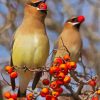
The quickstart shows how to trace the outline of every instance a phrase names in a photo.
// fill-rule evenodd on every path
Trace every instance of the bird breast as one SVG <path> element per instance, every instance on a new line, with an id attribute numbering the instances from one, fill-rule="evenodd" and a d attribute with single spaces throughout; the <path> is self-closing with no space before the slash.
<path id="1" fill-rule="evenodd" d="M 36 68 L 42 67 L 45 63 L 49 53 L 49 44 L 47 36 L 43 35 L 24 35 L 26 36 L 19 35 L 18 37 L 17 35 L 17 39 L 15 36 L 15 41 L 14 41 L 12 54 L 13 64 L 18 67 L 21 66 L 25 66 L 29 67 Z"/>
<path id="2" fill-rule="evenodd" d="M 80 54 L 81 48 L 82 48 L 82 44 L 81 37 L 79 32 L 74 30 L 73 32 L 73 29 L 68 29 L 70 30 L 64 30 L 61 34 L 58 41 L 58 50 L 56 56 L 58 56 L 59 58 L 59 56 L 63 57 L 66 53 L 68 53 L 66 49 L 67 48 L 70 53 L 71 59 L 75 61 L 75 58 L 77 60 Z"/>

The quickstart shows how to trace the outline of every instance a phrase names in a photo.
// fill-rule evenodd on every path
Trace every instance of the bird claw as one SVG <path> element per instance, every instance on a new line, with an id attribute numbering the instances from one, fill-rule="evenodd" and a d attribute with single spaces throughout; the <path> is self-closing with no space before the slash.
<path id="1" fill-rule="evenodd" d="M 24 65 L 23 69 L 25 72 L 29 69 L 25 66 Z"/>

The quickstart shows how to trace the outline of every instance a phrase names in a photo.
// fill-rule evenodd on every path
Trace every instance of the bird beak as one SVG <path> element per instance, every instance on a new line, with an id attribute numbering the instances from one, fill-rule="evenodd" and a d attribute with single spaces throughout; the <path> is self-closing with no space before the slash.
<path id="1" fill-rule="evenodd" d="M 37 8 L 38 11 L 47 11 L 47 9 L 43 9 Z"/>
<path id="2" fill-rule="evenodd" d="M 73 24 L 73 25 L 82 24 L 80 22 L 76 22 L 74 23 Z"/>

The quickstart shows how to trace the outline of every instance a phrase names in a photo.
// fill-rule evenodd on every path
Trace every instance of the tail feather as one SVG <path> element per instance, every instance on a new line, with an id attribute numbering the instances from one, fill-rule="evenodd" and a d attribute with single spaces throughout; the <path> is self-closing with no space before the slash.
<path id="1" fill-rule="evenodd" d="M 15 89 L 16 84 L 15 83 L 15 79 L 10 77 L 10 79 L 13 92 Z M 10 65 L 13 66 L 12 56 L 11 55 L 11 60 Z"/>
<path id="2" fill-rule="evenodd" d="M 20 92 L 20 87 L 18 90 L 17 97 L 26 97 L 26 91 L 23 93 Z"/>
<path id="3" fill-rule="evenodd" d="M 15 81 L 15 79 L 14 78 L 10 78 L 11 82 L 12 90 L 14 91 L 16 86 Z"/>
<path id="4" fill-rule="evenodd" d="M 19 86 L 18 93 L 17 94 L 19 98 L 22 98 L 19 100 L 23 100 L 22 97 L 26 97 L 26 91 L 29 83 L 32 78 L 33 73 L 29 71 L 26 71 L 26 72 L 22 70 L 20 70 L 18 71 L 19 81 Z"/>
<path id="5" fill-rule="evenodd" d="M 32 85 L 32 90 L 34 90 L 35 89 L 38 82 L 39 82 L 40 78 L 42 75 L 42 71 L 38 71 L 40 72 L 36 72 Z"/>

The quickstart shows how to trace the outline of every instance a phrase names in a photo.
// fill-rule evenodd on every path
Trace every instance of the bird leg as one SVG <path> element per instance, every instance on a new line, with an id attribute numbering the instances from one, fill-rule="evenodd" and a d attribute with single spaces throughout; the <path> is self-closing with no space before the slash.
<path id="1" fill-rule="evenodd" d="M 23 69 L 25 72 L 29 69 L 25 66 L 24 65 Z"/>
<path id="2" fill-rule="evenodd" d="M 33 91 L 36 87 L 36 86 L 38 83 L 42 75 L 42 71 L 37 71 L 39 72 L 36 72 L 32 85 L 32 89 Z"/>
<path id="3" fill-rule="evenodd" d="M 20 87 L 18 90 L 17 97 L 26 97 L 26 91 L 23 93 L 20 92 Z"/>

